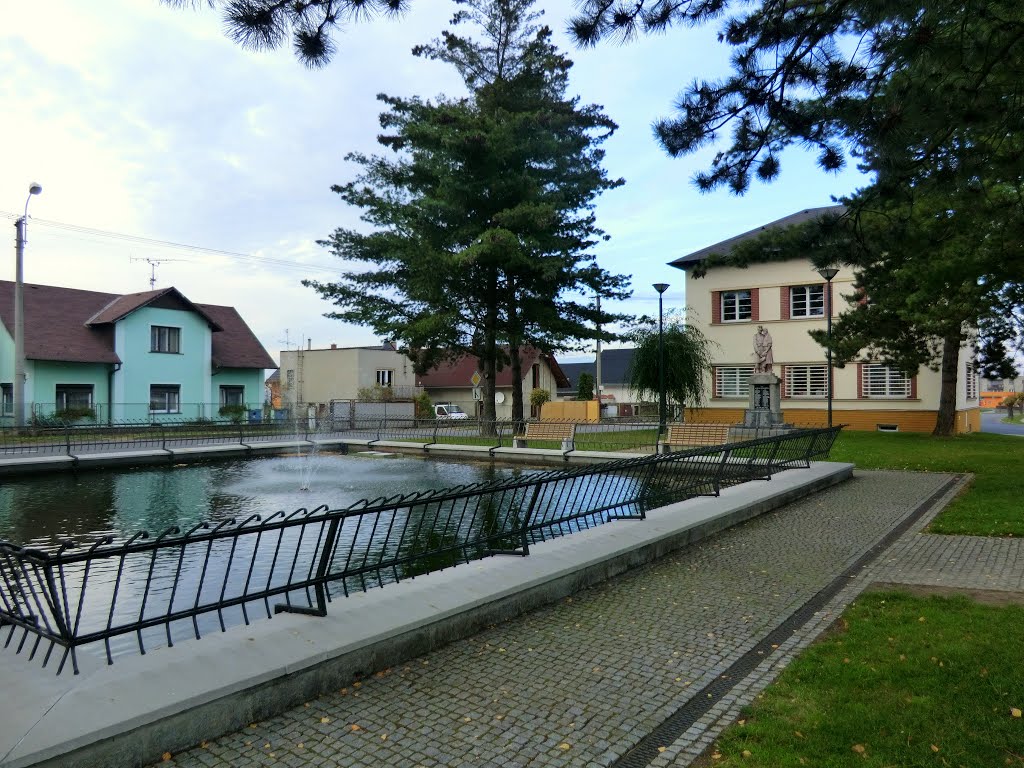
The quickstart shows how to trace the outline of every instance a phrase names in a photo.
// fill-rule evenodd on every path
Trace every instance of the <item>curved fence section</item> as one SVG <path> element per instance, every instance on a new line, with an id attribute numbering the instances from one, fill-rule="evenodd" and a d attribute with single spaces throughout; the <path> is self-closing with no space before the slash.
<path id="1" fill-rule="evenodd" d="M 28 549 L 0 540 L 0 625 L 4 646 L 42 658 L 44 668 L 58 650 L 58 675 L 69 660 L 77 674 L 79 647 L 98 647 L 109 663 L 123 653 L 146 650 L 285 611 L 323 616 L 333 599 L 492 555 L 529 555 L 531 544 L 615 520 L 644 518 L 649 509 L 701 495 L 717 495 L 723 487 L 758 479 L 826 457 L 841 427 L 828 429 L 792 430 L 778 435 L 665 454 L 645 455 L 567 470 L 547 471 L 515 479 L 357 502 L 345 509 L 313 508 L 200 525 L 185 531 L 172 528 L 152 537 L 143 531 L 122 542 L 107 537 L 86 545 L 68 541 L 53 551 Z"/>

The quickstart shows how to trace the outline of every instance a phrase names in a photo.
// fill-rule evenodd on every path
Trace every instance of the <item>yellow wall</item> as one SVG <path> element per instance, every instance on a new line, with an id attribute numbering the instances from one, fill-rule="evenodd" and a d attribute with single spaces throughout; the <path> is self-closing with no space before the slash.
<path id="1" fill-rule="evenodd" d="M 937 411 L 893 410 L 847 410 L 833 409 L 833 423 L 845 425 L 847 429 L 862 431 L 876 431 L 879 424 L 893 424 L 898 426 L 899 431 L 912 432 L 930 432 L 934 429 L 937 415 Z M 745 410 L 736 408 L 705 408 L 701 409 L 687 409 L 685 420 L 691 422 L 720 423 L 742 423 Z M 784 422 L 803 427 L 825 426 L 827 422 L 827 411 L 815 409 L 787 409 L 782 412 Z M 980 408 L 957 411 L 955 429 L 958 434 L 980 431 Z"/>
<path id="2" fill-rule="evenodd" d="M 586 421 L 595 422 L 599 420 L 599 403 L 595 400 L 588 401 L 550 401 L 542 405 L 540 417 L 541 421 Z"/>

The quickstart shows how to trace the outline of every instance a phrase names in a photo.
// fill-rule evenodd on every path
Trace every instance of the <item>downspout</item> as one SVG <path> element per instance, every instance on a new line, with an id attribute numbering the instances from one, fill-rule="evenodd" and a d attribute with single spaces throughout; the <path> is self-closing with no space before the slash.
<path id="1" fill-rule="evenodd" d="M 108 373 L 108 425 L 113 425 L 113 382 L 114 374 L 120 370 L 122 366 L 121 362 L 113 363 Z"/>

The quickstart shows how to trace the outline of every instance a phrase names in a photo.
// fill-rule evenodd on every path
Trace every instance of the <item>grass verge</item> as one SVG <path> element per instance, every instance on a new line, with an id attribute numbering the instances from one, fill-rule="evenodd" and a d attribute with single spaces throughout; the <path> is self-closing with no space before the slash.
<path id="1" fill-rule="evenodd" d="M 863 469 L 883 469 L 962 473 L 973 473 L 975 477 L 972 487 L 944 509 L 928 529 L 934 533 L 991 536 L 1024 536 L 1024 507 L 1021 503 L 1019 471 L 1024 452 L 1024 440 L 1017 436 L 977 433 L 941 438 L 925 434 L 860 432 L 844 430 L 839 436 L 830 455 L 830 460 L 851 462 Z"/>
<path id="2" fill-rule="evenodd" d="M 915 597 L 899 592 L 875 592 L 862 595 L 839 620 L 839 629 L 801 654 L 743 715 L 738 725 L 729 729 L 697 765 L 755 768 L 799 766 L 1024 766 L 1024 666 L 1019 663 L 1019 633 L 1024 617 L 1024 608 L 1014 605 L 998 608 L 975 604 L 964 598 Z"/>

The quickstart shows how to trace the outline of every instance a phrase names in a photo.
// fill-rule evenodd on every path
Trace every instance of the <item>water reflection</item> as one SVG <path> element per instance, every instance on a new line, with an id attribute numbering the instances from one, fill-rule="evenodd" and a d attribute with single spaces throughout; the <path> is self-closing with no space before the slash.
<path id="1" fill-rule="evenodd" d="M 511 477 L 537 470 L 487 463 L 448 463 L 415 457 L 378 458 L 322 454 L 311 457 L 286 456 L 171 467 L 55 474 L 6 480 L 0 488 L 0 539 L 35 547 L 53 547 L 62 539 L 72 538 L 84 543 L 107 534 L 123 540 L 142 529 L 156 535 L 173 526 L 186 530 L 204 520 L 213 522 L 259 514 L 264 517 L 281 510 L 286 512 L 326 504 L 333 509 L 344 508 L 359 500 Z M 313 477 L 309 491 L 300 490 L 303 476 Z"/>

